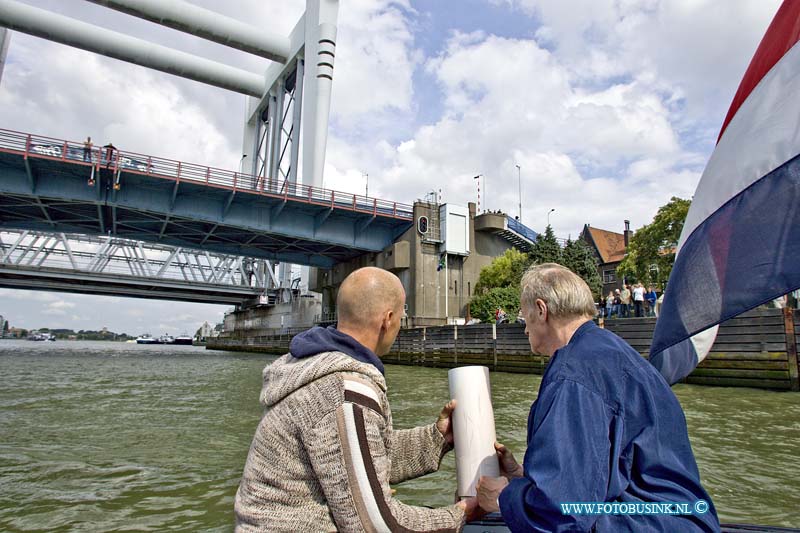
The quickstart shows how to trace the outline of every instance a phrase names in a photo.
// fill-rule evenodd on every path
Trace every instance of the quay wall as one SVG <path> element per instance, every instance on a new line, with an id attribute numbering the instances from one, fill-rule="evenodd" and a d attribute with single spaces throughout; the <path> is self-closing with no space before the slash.
<path id="1" fill-rule="evenodd" d="M 798 367 L 798 340 L 800 336 L 800 311 L 789 309 L 756 309 L 722 323 L 710 354 L 685 381 L 693 384 L 744 387 L 798 391 L 800 387 Z M 469 326 L 437 326 L 401 330 L 389 354 L 381 358 L 385 363 L 449 368 L 470 365 L 484 365 L 495 371 L 541 374 L 549 361 L 548 356 L 532 354 L 522 324 L 478 324 Z M 253 330 L 240 331 L 231 336 L 210 340 L 206 348 L 215 349 L 282 354 L 287 352 L 291 337 L 303 330 L 295 329 L 277 333 Z M 619 335 L 646 358 L 656 323 L 654 317 L 605 320 L 601 325 Z"/>

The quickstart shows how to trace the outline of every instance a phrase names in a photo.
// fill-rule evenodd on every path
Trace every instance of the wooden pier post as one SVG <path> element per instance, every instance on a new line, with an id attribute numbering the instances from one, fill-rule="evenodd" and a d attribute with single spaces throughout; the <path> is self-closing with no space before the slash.
<path id="1" fill-rule="evenodd" d="M 424 365 L 426 361 L 426 354 L 428 353 L 427 342 L 427 327 L 422 327 L 422 355 L 420 359 L 418 359 L 418 364 Z"/>
<path id="2" fill-rule="evenodd" d="M 800 391 L 800 370 L 798 366 L 797 340 L 795 335 L 794 314 L 794 310 L 788 306 L 783 309 L 786 343 L 786 348 L 790 386 L 790 390 L 795 391 Z"/>
<path id="3" fill-rule="evenodd" d="M 454 345 L 454 367 L 458 367 L 458 332 L 457 325 L 454 325 L 453 328 L 454 342 L 453 347 Z"/>

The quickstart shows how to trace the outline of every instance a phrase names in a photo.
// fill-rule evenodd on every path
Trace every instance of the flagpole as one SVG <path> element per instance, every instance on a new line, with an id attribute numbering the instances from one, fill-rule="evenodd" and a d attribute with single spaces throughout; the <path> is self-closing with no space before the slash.
<path id="1" fill-rule="evenodd" d="M 446 288 L 445 293 L 445 314 L 446 324 L 448 324 L 449 310 L 448 304 L 449 302 L 449 289 L 448 258 L 448 254 L 449 253 L 445 252 L 445 284 Z"/>

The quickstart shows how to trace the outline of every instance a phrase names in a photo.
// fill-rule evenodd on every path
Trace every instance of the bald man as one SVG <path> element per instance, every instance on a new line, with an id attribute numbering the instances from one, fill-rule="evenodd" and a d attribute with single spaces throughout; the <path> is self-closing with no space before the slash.
<path id="1" fill-rule="evenodd" d="M 235 501 L 236 531 L 341 532 L 429 531 L 458 532 L 478 511 L 475 498 L 437 509 L 405 505 L 392 497 L 390 485 L 437 471 L 442 456 L 453 447 L 450 415 L 456 404 L 452 400 L 444 408 L 435 423 L 411 429 L 393 431 L 381 356 L 388 352 L 399 331 L 406 295 L 398 278 L 385 270 L 369 267 L 354 271 L 341 285 L 337 298 L 338 328 L 313 328 L 293 338 L 289 352 L 265 368 L 261 402 L 266 408 L 252 443 Z"/>

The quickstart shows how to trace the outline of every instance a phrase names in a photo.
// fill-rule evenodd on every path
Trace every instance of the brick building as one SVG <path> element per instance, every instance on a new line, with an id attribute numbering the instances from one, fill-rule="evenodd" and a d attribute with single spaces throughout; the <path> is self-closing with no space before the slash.
<path id="1" fill-rule="evenodd" d="M 631 233 L 629 220 L 625 220 L 623 234 L 592 227 L 588 224 L 585 225 L 579 237 L 586 242 L 593 251 L 598 261 L 598 271 L 603 284 L 603 295 L 608 294 L 609 290 L 621 288 L 622 280 L 617 278 L 616 269 L 625 256 Z"/>

